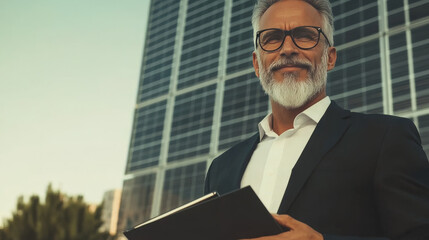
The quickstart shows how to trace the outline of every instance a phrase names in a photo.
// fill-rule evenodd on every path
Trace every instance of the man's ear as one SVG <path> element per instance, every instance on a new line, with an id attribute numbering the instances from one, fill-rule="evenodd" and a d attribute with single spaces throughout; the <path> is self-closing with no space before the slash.
<path id="1" fill-rule="evenodd" d="M 327 69 L 328 71 L 332 70 L 335 66 L 336 61 L 337 57 L 337 55 L 336 48 L 334 47 L 329 47 L 328 52 L 328 56 Z"/>
<path id="2" fill-rule="evenodd" d="M 257 54 L 255 53 L 256 49 L 252 54 L 253 58 L 253 66 L 255 71 L 255 75 L 259 78 L 259 67 L 257 58 Z"/>

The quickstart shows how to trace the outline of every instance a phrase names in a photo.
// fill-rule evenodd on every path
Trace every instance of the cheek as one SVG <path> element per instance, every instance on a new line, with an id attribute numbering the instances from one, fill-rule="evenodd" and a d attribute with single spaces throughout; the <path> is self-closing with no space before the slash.
<path id="1" fill-rule="evenodd" d="M 271 64 L 277 60 L 275 56 L 272 56 L 275 54 L 266 54 L 264 58 L 263 56 L 261 59 L 262 60 L 261 63 L 264 68 L 264 69 L 268 71 L 269 68 Z"/>
<path id="2" fill-rule="evenodd" d="M 312 67 L 319 65 L 321 62 L 321 55 L 317 54 L 314 54 L 307 56 L 307 58 L 311 63 L 314 66 Z"/>
<path id="3" fill-rule="evenodd" d="M 317 53 L 312 56 L 312 61 L 313 67 L 318 66 L 319 66 L 325 62 L 326 65 L 328 61 L 328 59 L 325 60 L 327 61 L 322 60 L 323 57 L 328 57 L 327 52 L 325 55 L 324 53 L 324 49 L 320 49 Z"/>

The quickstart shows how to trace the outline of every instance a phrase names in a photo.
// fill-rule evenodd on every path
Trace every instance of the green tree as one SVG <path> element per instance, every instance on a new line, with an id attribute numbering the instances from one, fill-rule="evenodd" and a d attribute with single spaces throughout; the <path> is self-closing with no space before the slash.
<path id="1" fill-rule="evenodd" d="M 45 200 L 42 204 L 38 196 L 32 195 L 27 203 L 22 196 L 18 198 L 16 210 L 13 213 L 11 219 L 6 220 L 2 229 L 0 229 L 0 240 L 106 240 L 110 238 L 108 232 L 100 232 L 99 229 L 102 224 L 101 215 L 102 205 L 98 205 L 95 209 L 85 202 L 82 196 L 70 197 L 58 191 L 53 190 L 51 185 L 49 185 L 46 192 Z"/>

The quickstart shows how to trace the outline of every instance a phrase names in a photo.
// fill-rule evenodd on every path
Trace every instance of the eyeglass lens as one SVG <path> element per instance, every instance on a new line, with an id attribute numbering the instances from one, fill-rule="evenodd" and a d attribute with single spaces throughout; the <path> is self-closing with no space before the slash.
<path id="1" fill-rule="evenodd" d="M 259 40 L 262 48 L 267 51 L 275 51 L 281 47 L 286 36 L 286 35 L 290 35 L 293 41 L 299 48 L 308 49 L 312 48 L 316 46 L 319 40 L 320 35 L 319 31 L 315 28 L 311 27 L 298 27 L 288 31 L 290 32 L 279 29 L 268 29 L 264 31 L 260 32 Z"/>

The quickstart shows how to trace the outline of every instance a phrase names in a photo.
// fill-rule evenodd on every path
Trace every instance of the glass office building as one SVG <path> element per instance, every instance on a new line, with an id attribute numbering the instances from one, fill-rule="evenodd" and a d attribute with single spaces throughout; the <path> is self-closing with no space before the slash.
<path id="1" fill-rule="evenodd" d="M 152 0 L 144 50 L 140 81 L 124 182 L 118 228 L 119 232 L 136 224 L 196 198 L 202 195 L 205 173 L 211 161 L 218 155 L 236 143 L 257 132 L 257 124 L 269 111 L 269 99 L 263 92 L 252 68 L 253 35 L 250 19 L 255 0 Z M 345 108 L 360 112 L 392 114 L 412 119 L 420 130 L 425 151 L 429 154 L 429 10 L 429 0 L 331 0 L 335 19 L 335 45 L 338 51 L 338 59 L 335 69 L 328 74 L 328 93 L 334 101 Z"/>

